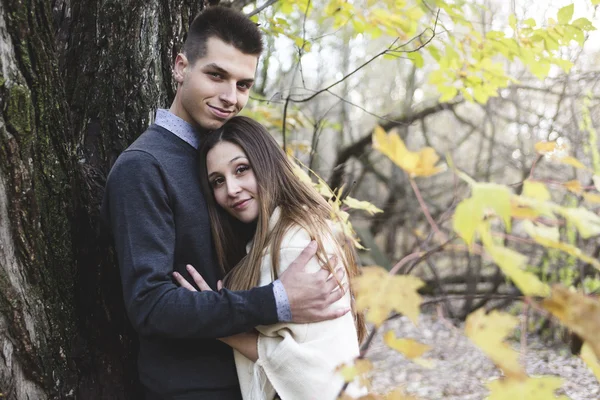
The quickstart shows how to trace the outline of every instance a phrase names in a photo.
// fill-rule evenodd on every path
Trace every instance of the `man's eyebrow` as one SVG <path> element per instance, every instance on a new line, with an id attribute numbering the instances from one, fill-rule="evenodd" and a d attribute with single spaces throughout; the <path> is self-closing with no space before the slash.
<path id="1" fill-rule="evenodd" d="M 220 73 L 224 75 L 229 75 L 229 72 L 215 63 L 210 63 L 212 64 L 206 64 L 208 65 L 204 66 L 204 69 L 211 69 L 215 70 Z"/>

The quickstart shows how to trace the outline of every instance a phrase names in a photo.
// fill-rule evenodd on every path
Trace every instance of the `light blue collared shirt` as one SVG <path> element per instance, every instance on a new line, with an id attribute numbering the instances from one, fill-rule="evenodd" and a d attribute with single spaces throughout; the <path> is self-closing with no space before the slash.
<path id="1" fill-rule="evenodd" d="M 165 109 L 158 109 L 156 113 L 155 124 L 169 131 L 194 148 L 198 150 L 200 143 L 199 132 L 189 123 Z M 283 284 L 278 280 L 273 281 L 273 288 L 277 311 L 278 318 L 280 322 L 290 322 L 292 318 L 291 310 L 288 297 Z"/>

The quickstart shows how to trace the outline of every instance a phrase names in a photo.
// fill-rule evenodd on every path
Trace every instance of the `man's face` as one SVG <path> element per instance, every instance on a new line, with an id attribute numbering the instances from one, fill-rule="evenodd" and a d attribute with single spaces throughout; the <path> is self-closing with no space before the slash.
<path id="1" fill-rule="evenodd" d="M 202 129 L 211 130 L 221 127 L 225 121 L 234 116 L 246 105 L 251 87 L 254 80 L 258 56 L 245 54 L 233 46 L 228 44 L 217 38 L 208 38 L 205 57 L 199 58 L 192 66 L 184 55 L 178 55 L 175 64 L 175 78 L 178 83 L 178 90 L 176 98 L 171 108 L 171 112 L 195 126 Z"/>

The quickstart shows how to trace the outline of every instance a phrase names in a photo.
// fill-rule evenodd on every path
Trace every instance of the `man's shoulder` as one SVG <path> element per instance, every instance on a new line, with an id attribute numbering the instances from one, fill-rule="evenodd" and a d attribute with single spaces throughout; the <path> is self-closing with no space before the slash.
<path id="1" fill-rule="evenodd" d="M 170 135 L 166 135 L 160 127 L 152 123 L 131 145 L 125 149 L 123 153 L 134 151 L 138 151 L 145 152 L 149 154 L 153 154 L 165 148 L 164 146 L 169 143 Z"/>

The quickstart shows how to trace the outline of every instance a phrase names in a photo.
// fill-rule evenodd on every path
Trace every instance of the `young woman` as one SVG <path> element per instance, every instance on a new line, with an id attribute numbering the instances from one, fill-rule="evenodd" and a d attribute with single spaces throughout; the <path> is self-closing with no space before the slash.
<path id="1" fill-rule="evenodd" d="M 316 272 L 323 266 L 332 269 L 327 260 L 334 254 L 347 270 L 343 282 L 337 282 L 340 290 L 349 285 L 349 279 L 357 274 L 357 266 L 352 244 L 330 220 L 332 210 L 329 204 L 311 187 L 301 182 L 295 175 L 291 164 L 277 143 L 262 125 L 247 117 L 234 117 L 221 128 L 210 134 L 202 147 L 200 160 L 205 194 L 208 205 L 217 257 L 225 276 L 223 285 L 233 290 L 245 290 L 273 282 L 280 275 L 310 242 L 317 246 L 317 254 L 306 268 Z M 339 318 L 325 322 L 302 324 L 283 323 L 257 327 L 256 331 L 221 339 L 234 349 L 237 372 L 244 400 L 272 400 L 276 393 L 283 400 L 333 400 L 343 384 L 342 379 L 334 373 L 336 367 L 355 358 L 359 353 L 359 344 L 366 332 L 363 317 L 354 311 L 351 286 L 346 295 L 331 306 L 338 308 L 352 307 L 352 311 Z M 182 286 L 192 288 L 179 276 L 175 276 Z"/>

